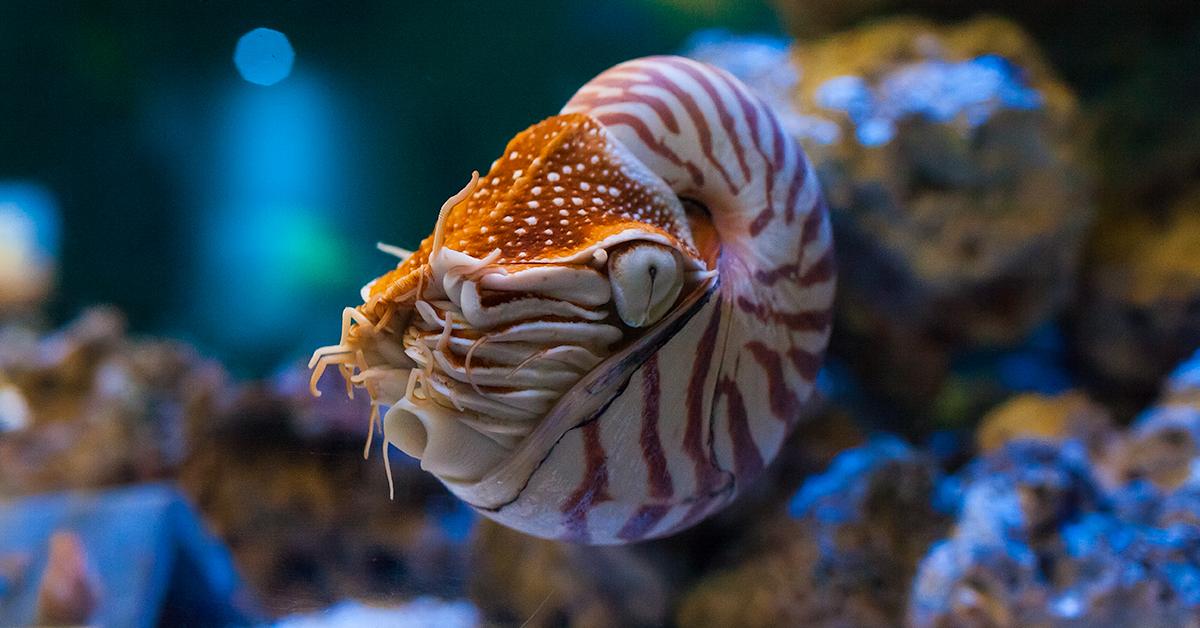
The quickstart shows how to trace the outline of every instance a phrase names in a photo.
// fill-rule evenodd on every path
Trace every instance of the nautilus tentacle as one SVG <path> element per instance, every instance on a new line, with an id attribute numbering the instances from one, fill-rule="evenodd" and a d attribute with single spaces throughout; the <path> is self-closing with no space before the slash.
<path id="1" fill-rule="evenodd" d="M 326 366 L 336 365 L 388 412 L 383 418 L 385 441 L 417 457 L 459 497 L 496 521 L 538 536 L 598 544 L 623 543 L 666 535 L 696 523 L 727 504 L 774 457 L 810 394 L 828 337 L 834 278 L 830 227 L 816 180 L 802 151 L 784 132 L 772 111 L 728 73 L 677 57 L 652 57 L 619 64 L 583 86 L 560 113 L 516 136 L 488 173 L 446 202 L 433 235 L 391 272 L 364 288 L 364 303 L 344 316 L 342 342 L 314 354 L 314 383 Z"/>

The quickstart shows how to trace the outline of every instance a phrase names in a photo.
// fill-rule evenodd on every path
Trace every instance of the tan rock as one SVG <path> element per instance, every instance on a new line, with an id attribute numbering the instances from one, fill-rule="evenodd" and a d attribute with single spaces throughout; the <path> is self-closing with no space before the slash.
<path id="1" fill-rule="evenodd" d="M 1095 447 L 1101 447 L 1106 439 L 1111 436 L 1114 426 L 1104 407 L 1092 401 L 1083 392 L 1071 391 L 1055 396 L 1032 394 L 1022 394 L 1014 397 L 985 415 L 976 431 L 976 443 L 981 451 L 990 452 L 1013 440 L 1030 439 L 1060 442 L 1069 438 L 1075 438 Z"/>
<path id="2" fill-rule="evenodd" d="M 1087 366 L 1109 386 L 1144 395 L 1153 390 L 1173 366 L 1200 346 L 1200 187 L 1161 216 L 1129 211 L 1107 217 L 1099 223 L 1092 240 L 1081 300 L 1075 312 L 1075 345 Z"/>

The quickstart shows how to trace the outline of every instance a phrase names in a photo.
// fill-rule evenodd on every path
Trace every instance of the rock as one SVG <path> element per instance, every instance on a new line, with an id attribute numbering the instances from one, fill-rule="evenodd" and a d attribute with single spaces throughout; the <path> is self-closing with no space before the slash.
<path id="1" fill-rule="evenodd" d="M 1164 405 L 1185 405 L 1200 408 L 1200 350 L 1198 350 L 1190 358 L 1178 365 L 1170 375 L 1164 388 Z"/>
<path id="2" fill-rule="evenodd" d="M 671 565 L 653 543 L 641 546 L 594 547 L 571 545 L 533 538 L 485 520 L 480 526 L 473 543 L 470 595 L 489 621 L 500 625 L 557 626 L 566 624 L 583 627 L 662 625 L 669 616 L 670 605 L 686 573 L 686 561 Z"/>
<path id="3" fill-rule="evenodd" d="M 1150 395 L 1173 366 L 1200 346 L 1200 187 L 1178 202 L 1163 218 L 1132 211 L 1105 217 L 1096 227 L 1078 306 L 1074 310 L 1074 346 L 1084 365 L 1099 380 L 1095 388 L 1113 397 L 1140 400 Z"/>
<path id="4" fill-rule="evenodd" d="M 931 508 L 935 471 L 930 461 L 898 440 L 885 437 L 839 454 L 825 472 L 809 478 L 790 502 L 790 516 L 778 514 L 753 529 L 736 554 L 701 579 L 683 597 L 676 616 L 679 626 L 731 625 L 736 626 L 816 625 L 827 626 L 893 625 L 902 614 L 910 582 L 917 563 L 931 541 L 943 532 L 943 519 Z"/>
<path id="5" fill-rule="evenodd" d="M 312 611 L 349 598 L 391 604 L 417 595 L 454 595 L 462 593 L 465 538 L 474 519 L 464 505 L 453 499 L 437 481 L 398 454 L 391 459 L 396 499 L 388 500 L 389 485 L 376 447 L 369 461 L 362 458 L 367 413 L 360 414 L 360 427 L 352 436 L 334 429 L 309 431 L 313 423 L 297 419 L 295 400 L 266 385 L 245 387 L 231 407 L 196 438 L 194 450 L 181 471 L 179 482 L 217 533 L 229 545 L 239 569 L 271 614 Z M 336 405 L 335 394 L 320 398 Z"/>
<path id="6" fill-rule="evenodd" d="M 43 336 L 31 330 L 5 329 L 0 347 L 0 421 L 8 431 L 0 439 L 0 497 L 71 488 L 107 486 L 174 476 L 187 454 L 191 428 L 205 424 L 217 411 L 228 389 L 221 367 L 200 358 L 190 346 L 168 341 L 133 339 L 125 335 L 123 318 L 113 310 L 98 307 L 87 311 L 65 329 Z"/>
<path id="7" fill-rule="evenodd" d="M 1189 480 L 1200 480 L 1200 409 L 1177 406 L 1161 406 L 1144 413 L 1130 429 L 1128 435 L 1110 448 L 1103 463 L 1105 479 L 1114 484 L 1145 479 L 1160 489 L 1169 491 L 1180 487 Z"/>
<path id="8" fill-rule="evenodd" d="M 112 310 L 97 307 L 55 334 L 11 326 L 0 332 L 0 497 L 74 488 L 107 487 L 162 479 L 176 481 L 229 547 L 240 570 L 271 613 L 315 609 L 350 597 L 394 603 L 410 595 L 462 593 L 465 539 L 475 517 L 432 478 L 398 456 L 394 462 L 396 501 L 388 500 L 389 487 L 376 445 L 372 461 L 362 460 L 369 408 L 365 399 L 346 400 L 333 376 L 320 383 L 328 394 L 314 400 L 298 369 L 286 369 L 274 381 L 232 385 L 221 368 L 181 343 L 127 337 L 122 316 Z"/>
<path id="9" fill-rule="evenodd" d="M 468 602 L 461 600 L 443 600 L 430 597 L 423 597 L 397 606 L 375 606 L 352 602 L 342 602 L 316 613 L 291 615 L 274 624 L 274 628 L 352 628 L 362 626 L 387 626 L 391 628 L 476 628 L 480 624 L 478 611 Z"/>
<path id="10" fill-rule="evenodd" d="M 1102 448 L 1115 428 L 1105 408 L 1089 399 L 1084 393 L 1076 391 L 1051 396 L 1028 393 L 1016 396 L 989 412 L 982 420 L 976 431 L 976 443 L 980 450 L 987 452 L 994 451 L 1010 441 L 1020 439 L 1029 439 L 1061 442 L 1070 439 L 1078 439 L 1093 448 Z"/>
<path id="11" fill-rule="evenodd" d="M 1200 597 L 1193 594 L 1192 573 L 1200 573 L 1200 529 L 1158 521 L 1144 522 L 1110 509 L 1089 472 L 1086 457 L 1041 441 L 1012 443 L 984 459 L 969 476 L 957 524 L 949 538 L 938 543 L 921 563 L 908 612 L 913 626 L 992 625 L 1126 625 L 1135 620 L 1146 625 L 1174 625 L 1200 611 Z M 1121 502 L 1119 494 L 1106 497 Z"/>
<path id="12" fill-rule="evenodd" d="M 143 626 L 166 625 L 236 626 L 258 625 L 263 618 L 234 568 L 227 549 L 204 529 L 195 511 L 178 491 L 166 484 L 144 484 L 139 486 L 42 494 L 12 499 L 0 498 L 0 626 Z"/>
<path id="13" fill-rule="evenodd" d="M 841 276 L 833 352 L 847 360 L 876 391 L 912 410 L 929 404 L 945 383 L 955 352 L 980 347 L 1015 345 L 1061 310 L 1072 292 L 1082 239 L 1094 212 L 1082 156 L 1086 143 L 1075 97 L 1048 67 L 1034 43 L 1013 23 L 987 17 L 944 28 L 918 19 L 897 18 L 794 46 L 794 61 L 801 73 L 793 104 L 800 114 L 834 121 L 841 132 L 827 143 L 801 137 L 821 178 L 834 218 Z"/>
<path id="14" fill-rule="evenodd" d="M 1018 399 L 996 413 L 984 427 L 991 450 L 956 477 L 943 492 L 958 497 L 957 523 L 948 537 L 934 545 L 919 567 L 907 615 L 913 626 L 1004 625 L 1101 625 L 1200 626 L 1200 477 L 1200 405 L 1195 404 L 1194 363 L 1187 362 L 1167 384 L 1163 402 L 1145 412 L 1127 431 L 1103 430 L 1103 422 L 1063 420 L 1089 404 L 1077 394 L 1053 399 Z M 1050 425 L 1029 430 L 1043 416 Z"/>
<path id="15" fill-rule="evenodd" d="M 845 2 L 822 2 L 818 0 L 774 0 L 772 3 L 780 14 L 789 32 L 800 40 L 808 39 L 851 27 L 866 17 L 877 14 L 886 9 L 892 8 L 894 0 L 849 0 Z"/>
<path id="16" fill-rule="evenodd" d="M 1116 486 L 1139 480 L 1150 482 L 1160 490 L 1168 492 L 1190 485 L 1200 486 L 1200 383 L 1197 379 L 1196 367 L 1200 362 L 1198 352 L 1186 362 L 1180 365 L 1166 382 L 1161 401 L 1138 416 L 1123 438 L 1112 443 L 1100 464 L 1099 473 L 1109 485 Z"/>

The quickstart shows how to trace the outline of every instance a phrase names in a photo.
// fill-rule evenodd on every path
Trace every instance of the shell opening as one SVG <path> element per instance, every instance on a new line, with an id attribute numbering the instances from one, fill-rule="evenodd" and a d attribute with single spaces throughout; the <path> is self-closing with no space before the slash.
<path id="1" fill-rule="evenodd" d="M 428 433 L 417 415 L 409 411 L 396 407 L 389 411 L 389 415 L 395 415 L 393 421 L 395 425 L 394 429 L 395 435 L 390 439 L 402 452 L 419 460 L 423 455 L 428 442 Z"/>

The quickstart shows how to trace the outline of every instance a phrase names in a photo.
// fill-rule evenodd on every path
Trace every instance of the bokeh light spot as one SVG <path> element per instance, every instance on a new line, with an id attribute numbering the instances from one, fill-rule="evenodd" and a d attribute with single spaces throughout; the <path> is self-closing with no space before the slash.
<path id="1" fill-rule="evenodd" d="M 234 62 L 241 76 L 249 82 L 266 86 L 272 85 L 284 79 L 291 73 L 295 56 L 294 51 L 287 37 L 281 32 L 266 28 L 257 28 L 245 34 L 239 39 L 235 49 Z"/>

